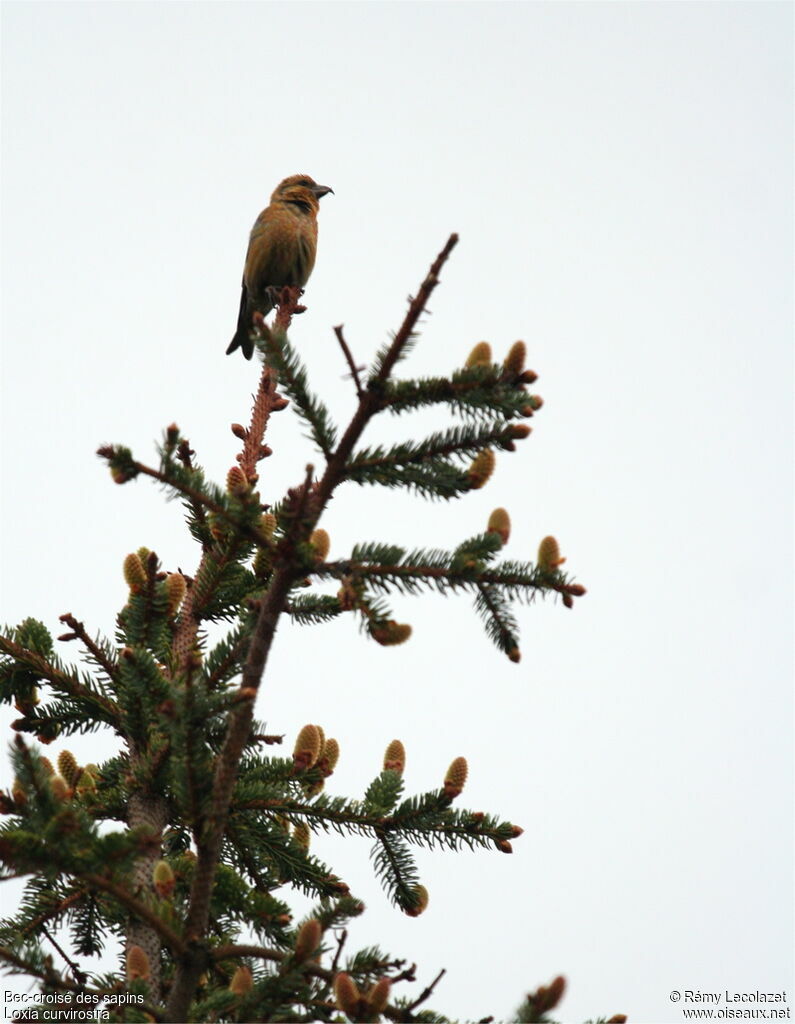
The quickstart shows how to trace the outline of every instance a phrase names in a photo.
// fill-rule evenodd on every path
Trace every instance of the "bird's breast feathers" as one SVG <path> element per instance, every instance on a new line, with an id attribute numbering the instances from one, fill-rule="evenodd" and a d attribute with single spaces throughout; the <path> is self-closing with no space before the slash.
<path id="1" fill-rule="evenodd" d="M 317 223 L 313 214 L 304 212 L 291 203 L 273 203 L 260 214 L 251 232 L 246 270 L 247 285 L 254 291 L 260 291 L 269 286 L 293 285 L 302 287 L 306 284 L 314 265 L 317 240 Z"/>

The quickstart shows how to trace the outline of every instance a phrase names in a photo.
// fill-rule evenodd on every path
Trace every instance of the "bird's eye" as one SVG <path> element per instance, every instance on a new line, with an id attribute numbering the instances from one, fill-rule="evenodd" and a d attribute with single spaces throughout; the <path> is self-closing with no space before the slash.
<path id="1" fill-rule="evenodd" d="M 310 179 L 306 178 L 302 178 L 296 182 L 296 185 L 309 188 L 314 184 Z"/>

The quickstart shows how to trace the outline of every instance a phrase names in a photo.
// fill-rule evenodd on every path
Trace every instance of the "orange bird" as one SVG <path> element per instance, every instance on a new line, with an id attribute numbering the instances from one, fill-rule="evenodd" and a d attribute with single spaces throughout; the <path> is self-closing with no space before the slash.
<path id="1" fill-rule="evenodd" d="M 236 332 L 227 349 L 227 355 L 240 347 L 246 359 L 251 359 L 254 346 L 250 338 L 254 311 L 266 316 L 274 306 L 275 292 L 286 286 L 304 287 L 315 264 L 317 241 L 317 216 L 320 198 L 333 191 L 330 187 L 317 184 L 310 176 L 298 174 L 284 179 L 272 193 L 269 206 L 260 213 L 251 231 L 244 269 L 239 314 Z"/>

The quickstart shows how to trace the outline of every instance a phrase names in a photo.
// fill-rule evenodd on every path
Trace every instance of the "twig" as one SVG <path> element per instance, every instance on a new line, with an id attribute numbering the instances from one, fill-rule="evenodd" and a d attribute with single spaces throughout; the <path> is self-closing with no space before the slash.
<path id="1" fill-rule="evenodd" d="M 119 708 L 114 702 L 90 690 L 74 678 L 62 672 L 43 657 L 17 643 L 6 636 L 0 635 L 0 651 L 30 667 L 41 676 L 53 684 L 54 688 L 74 697 L 80 698 L 102 708 L 110 718 L 110 724 L 119 725 Z"/>
<path id="2" fill-rule="evenodd" d="M 59 621 L 64 622 L 76 635 L 88 650 L 94 659 L 104 670 L 111 682 L 117 685 L 117 666 L 110 662 L 105 653 L 92 639 L 87 633 L 83 623 L 74 618 L 69 612 L 59 616 Z"/>
<path id="3" fill-rule="evenodd" d="M 214 948 L 211 952 L 212 961 L 218 961 L 246 957 L 261 959 L 280 964 L 290 959 L 293 953 L 250 945 L 228 945 Z M 333 981 L 334 974 L 329 970 L 321 967 L 316 963 L 308 962 L 301 965 L 302 972 L 312 975 L 325 981 Z"/>
<path id="4" fill-rule="evenodd" d="M 256 464 L 271 453 L 271 449 L 262 443 L 271 412 L 275 411 L 284 406 L 284 401 L 276 394 L 277 376 L 273 369 L 264 364 L 253 406 L 250 425 L 244 433 L 244 441 L 243 450 L 236 458 L 248 481 L 253 484 L 257 478 Z M 237 434 L 236 426 L 233 431 Z"/>
<path id="5" fill-rule="evenodd" d="M 435 581 L 445 581 L 454 586 L 465 588 L 473 588 L 482 585 L 496 585 L 529 587 L 540 590 L 565 588 L 563 583 L 545 581 L 529 579 L 527 575 L 489 570 L 478 572 L 477 576 L 454 571 L 446 567 L 421 565 L 391 565 L 341 560 L 336 562 L 326 562 L 309 569 L 307 575 L 330 576 L 337 578 L 353 575 L 360 575 L 364 577 L 394 577 L 398 579 L 412 579 L 429 584 Z"/>
<path id="6" fill-rule="evenodd" d="M 356 366 L 351 352 L 344 337 L 343 328 L 343 324 L 334 327 L 334 331 L 338 341 L 342 349 L 349 367 L 356 387 L 357 397 L 362 398 L 363 392 L 357 366 Z"/>
<path id="7" fill-rule="evenodd" d="M 46 926 L 42 925 L 41 930 L 44 935 L 58 952 L 70 968 L 77 984 L 82 988 L 84 986 L 88 976 L 78 966 L 67 954 L 49 932 Z"/>
<path id="8" fill-rule="evenodd" d="M 411 337 L 415 326 L 426 306 L 431 294 L 439 282 L 439 274 L 441 270 L 459 239 L 457 234 L 453 232 L 432 265 L 416 296 L 412 300 L 404 321 L 396 335 L 384 360 L 376 380 L 383 382 L 388 378 L 404 347 Z"/>
<path id="9" fill-rule="evenodd" d="M 342 951 L 348 936 L 347 930 L 343 929 L 342 933 L 337 939 L 337 948 L 334 955 L 330 970 L 332 975 L 336 975 L 339 961 Z"/>
<path id="10" fill-rule="evenodd" d="M 22 934 L 25 935 L 33 933 L 46 922 L 56 917 L 62 913 L 75 903 L 79 901 L 89 894 L 83 889 L 65 898 L 55 907 L 38 916 L 28 923 L 23 930 Z"/>
<path id="11" fill-rule="evenodd" d="M 188 440 L 182 437 L 177 449 L 177 457 L 188 470 L 194 470 L 194 466 L 192 461 L 192 457 L 195 453 L 190 447 Z M 203 527 L 203 533 L 205 533 L 207 525 L 207 519 L 205 510 L 202 505 L 190 499 L 189 503 L 193 514 L 197 522 Z M 209 545 L 205 535 L 201 542 L 204 551 Z M 176 424 L 174 428 L 176 431 Z"/>
<path id="12" fill-rule="evenodd" d="M 179 671 L 187 673 L 190 660 L 190 656 L 195 644 L 199 626 L 199 620 L 194 611 L 195 580 L 188 583 L 185 596 L 183 600 L 172 641 L 172 649 Z M 197 578 L 208 558 L 207 548 L 202 553 L 197 572 Z"/>
<path id="13" fill-rule="evenodd" d="M 325 472 L 316 489 L 318 504 L 318 518 L 338 483 L 343 479 L 347 462 L 371 417 L 377 412 L 380 406 L 380 398 L 376 390 L 363 390 L 357 409 L 326 468 Z M 432 265 L 420 287 L 417 296 L 412 300 L 403 322 L 387 352 L 379 372 L 373 380 L 373 384 L 383 384 L 388 378 L 403 349 L 411 338 L 414 328 L 439 280 L 438 275 L 458 240 L 457 234 L 452 234 Z"/>
<path id="14" fill-rule="evenodd" d="M 187 485 L 172 479 L 169 475 L 135 460 L 130 460 L 129 465 L 133 467 L 138 474 L 146 475 L 171 488 L 188 498 L 199 503 L 220 518 L 231 525 L 248 539 L 270 550 L 274 547 L 271 540 L 256 528 L 240 522 L 234 515 L 199 491 Z"/>
<path id="15" fill-rule="evenodd" d="M 175 932 L 151 909 L 144 903 L 133 896 L 122 886 L 112 880 L 93 873 L 87 873 L 81 877 L 90 885 L 112 896 L 136 917 L 147 924 L 155 931 L 175 955 L 184 955 L 187 947 L 183 939 Z"/>
<path id="16" fill-rule="evenodd" d="M 443 968 L 429 986 L 426 987 L 420 994 L 406 1009 L 411 1012 L 428 999 L 432 994 L 436 986 L 446 973 L 446 969 Z"/>
<path id="17" fill-rule="evenodd" d="M 281 289 L 277 306 L 276 316 L 274 320 L 274 329 L 286 332 L 290 327 L 293 315 L 305 312 L 306 308 L 299 301 L 303 293 L 303 288 L 287 286 Z"/>
<path id="18" fill-rule="evenodd" d="M 403 891 L 409 892 L 409 890 L 395 855 L 394 851 L 387 839 L 387 831 L 379 825 L 374 827 L 374 833 L 377 840 L 381 845 L 388 859 L 392 869 L 394 877 Z"/>

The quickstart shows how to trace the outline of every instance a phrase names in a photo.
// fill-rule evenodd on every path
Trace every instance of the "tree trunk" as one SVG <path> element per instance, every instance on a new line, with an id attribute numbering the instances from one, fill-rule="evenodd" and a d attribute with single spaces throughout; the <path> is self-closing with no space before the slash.
<path id="1" fill-rule="evenodd" d="M 126 936 L 126 953 L 128 957 L 131 946 L 137 945 L 143 950 L 149 960 L 149 978 L 150 998 L 153 1003 L 162 1003 L 160 968 L 160 937 L 151 926 L 141 921 L 129 919 Z M 160 840 L 167 821 L 167 805 L 164 797 L 135 792 L 129 798 L 128 823 L 130 828 L 145 827 Z M 137 859 L 133 868 L 131 878 L 133 892 L 136 898 L 149 903 L 153 890 L 152 875 L 153 867 L 161 857 L 159 844 L 153 844 L 151 851 L 142 852 Z"/>

